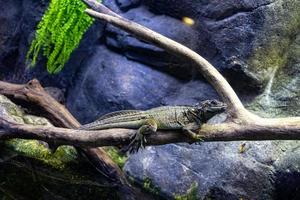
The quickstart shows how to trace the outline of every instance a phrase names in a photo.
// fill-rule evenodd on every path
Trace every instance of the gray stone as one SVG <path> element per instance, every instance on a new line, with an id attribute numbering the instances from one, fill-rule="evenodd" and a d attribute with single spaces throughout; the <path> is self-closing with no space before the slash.
<path id="1" fill-rule="evenodd" d="M 274 180 L 275 180 L 274 184 L 276 189 L 276 193 L 277 199 L 299 199 L 300 195 L 298 191 L 299 190 L 300 178 L 300 165 L 299 167 L 300 159 L 300 153 L 299 144 L 297 147 L 284 149 L 285 151 L 285 155 L 279 159 L 274 163 L 276 172 L 274 176 Z"/>
<path id="2" fill-rule="evenodd" d="M 207 83 L 203 82 L 199 80 L 193 80 L 186 83 L 182 84 L 182 86 L 178 88 L 176 92 L 165 97 L 164 102 L 164 104 L 169 105 L 193 105 L 201 101 L 203 101 L 209 99 L 219 99 L 218 95 L 217 94 L 212 87 L 212 86 Z"/>
<path id="3" fill-rule="evenodd" d="M 286 150 L 299 145 L 299 142 L 273 142 L 267 141 L 265 142 L 224 142 L 204 143 L 200 145 L 174 144 L 156 147 L 148 147 L 144 150 L 130 157 L 124 168 L 128 176 L 132 177 L 138 182 L 143 185 L 145 180 L 151 180 L 152 184 L 160 191 L 160 194 L 170 199 L 176 195 L 184 195 L 191 186 L 194 181 L 198 186 L 197 190 L 199 199 L 211 198 L 214 199 L 273 199 L 275 187 L 273 183 L 275 177 L 274 162 L 287 156 Z M 244 150 L 241 151 L 241 144 L 245 144 Z M 290 165 L 295 162 L 286 162 Z"/>
<path id="4" fill-rule="evenodd" d="M 179 81 L 173 77 L 159 71 L 129 60 L 122 56 L 106 49 L 105 46 L 98 46 L 89 60 L 79 73 L 75 87 L 70 88 L 67 103 L 68 108 L 75 114 L 76 118 L 83 122 L 86 122 L 94 120 L 101 115 L 111 111 L 126 109 L 147 109 L 167 104 L 179 104 L 184 105 L 196 103 L 209 97 L 216 98 L 217 96 L 208 84 L 200 82 L 183 82 Z M 194 89 L 199 92 L 193 93 Z"/>
<path id="5" fill-rule="evenodd" d="M 290 45 L 290 48 L 286 54 L 288 62 L 285 66 L 279 66 L 269 69 L 269 74 L 267 78 L 267 85 L 262 94 L 256 97 L 252 103 L 249 106 L 251 109 L 259 113 L 260 110 L 267 110 L 266 117 L 276 117 L 283 116 L 281 117 L 292 116 L 299 116 L 300 114 L 300 61 L 299 57 L 300 53 L 300 34 L 297 34 L 294 39 Z M 299 6 L 300 9 L 300 3 Z"/>
<path id="6" fill-rule="evenodd" d="M 299 115 L 300 89 L 299 52 L 300 0 L 230 0 L 226 1 L 210 0 L 201 1 L 183 0 L 119 0 L 113 1 L 104 0 L 107 6 L 130 19 L 161 33 L 193 49 L 209 61 L 221 71 L 243 99 L 250 103 L 249 108 L 265 117 Z M 186 63 L 159 48 L 135 38 L 131 35 L 109 25 L 104 32 L 102 23 L 95 24 L 86 35 L 80 46 L 73 54 L 65 68 L 59 75 L 49 76 L 44 69 L 44 60 L 40 61 L 35 69 L 26 69 L 25 57 L 29 44 L 34 34 L 34 29 L 45 10 L 48 1 L 14 0 L 0 2 L 0 79 L 23 83 L 35 76 L 45 85 L 66 89 L 67 106 L 81 122 L 88 122 L 107 112 L 123 109 L 146 109 L 162 105 L 175 105 L 192 104 L 205 99 L 217 98 L 215 91 L 194 71 L 192 63 Z M 299 144 L 295 142 L 279 142 L 246 142 L 245 153 L 239 153 L 242 142 L 222 143 L 205 143 L 199 146 L 191 145 L 168 145 L 160 147 L 152 147 L 131 157 L 125 167 L 126 172 L 141 183 L 148 177 L 154 186 L 161 189 L 161 194 L 169 198 L 186 192 L 195 180 L 198 184 L 197 191 L 200 198 L 231 199 L 298 199 L 299 171 Z M 191 17 L 196 22 L 192 27 L 182 23 L 182 17 Z"/>
<path id="7" fill-rule="evenodd" d="M 24 75 L 25 62 L 24 62 L 26 53 L 28 48 L 29 38 L 33 32 L 36 24 L 41 17 L 46 7 L 46 1 L 42 2 L 32 1 L 31 0 L 25 1 L 11 0 L 13 1 L 1 1 L 0 4 L 1 13 L 0 14 L 0 78 L 2 79 L 18 81 L 23 83 L 25 74 Z"/>
<path id="8" fill-rule="evenodd" d="M 128 18 L 142 24 L 187 46 L 194 50 L 207 59 L 225 74 L 234 87 L 242 92 L 247 89 L 250 92 L 255 93 L 263 87 L 264 79 L 252 71 L 247 61 L 249 57 L 255 48 L 252 44 L 256 42 L 256 33 L 261 31 L 261 28 L 265 22 L 264 17 L 265 8 L 273 1 L 234 1 L 230 2 L 208 1 L 202 1 L 198 2 L 190 1 L 150 1 L 143 1 L 147 7 L 140 6 L 123 14 Z M 129 58 L 163 70 L 179 78 L 185 78 L 190 77 L 192 73 L 195 77 L 195 72 L 189 63 L 185 63 L 169 55 L 164 51 L 134 38 L 130 35 L 109 26 L 107 29 L 106 40 L 107 45 L 111 47 L 116 48 Z M 194 26 L 188 26 L 182 23 L 182 18 L 188 16 L 195 20 Z M 151 11 L 158 11 L 159 14 L 167 14 L 165 15 L 155 15 L 147 10 L 148 6 Z M 236 77 L 239 76 L 241 80 L 237 84 Z M 179 73 L 184 71 L 186 73 Z"/>
<path id="9" fill-rule="evenodd" d="M 186 0 L 144 0 L 145 4 L 149 6 L 150 9 L 156 13 L 165 14 L 175 17 L 180 18 L 183 16 L 196 17 L 194 18 L 201 16 L 210 19 L 216 20 L 220 20 L 231 17 L 233 15 L 243 12 L 250 12 L 262 6 L 267 5 L 277 0 L 229 0 L 225 1 L 211 0 L 200 1 Z"/>
<path id="10" fill-rule="evenodd" d="M 117 3 L 121 10 L 123 11 L 127 11 L 132 8 L 137 7 L 141 2 L 141 0 L 117 0 Z"/>
<path id="11" fill-rule="evenodd" d="M 197 3 L 193 1 L 147 1 L 152 10 L 181 19 L 182 16 L 189 16 L 202 21 L 202 25 L 198 29 L 208 31 L 210 46 L 219 52 L 212 57 L 207 56 L 208 60 L 218 66 L 225 74 L 233 86 L 243 92 L 248 100 L 254 97 L 249 89 L 255 92 L 264 91 L 248 107 L 264 117 L 295 116 L 299 115 L 299 54 L 299 1 L 279 1 L 234 1 L 237 3 L 231 3 L 216 1 L 202 1 Z M 299 159 L 298 152 L 299 142 L 273 141 L 275 142 L 246 142 L 245 153 L 240 153 L 241 145 L 245 142 L 211 143 L 206 143 L 200 146 L 178 145 L 168 145 L 160 147 L 150 147 L 136 155 L 131 156 L 125 167 L 128 176 L 133 176 L 141 185 L 146 180 L 151 182 L 162 194 L 168 198 L 174 197 L 174 194 L 185 194 L 193 182 L 198 183 L 198 199 L 208 198 L 217 199 L 298 199 L 299 168 L 298 163 Z"/>
<path id="12" fill-rule="evenodd" d="M 62 90 L 58 88 L 54 87 L 44 87 L 45 91 L 49 94 L 57 101 L 63 104 L 64 104 L 65 100 L 65 91 Z"/>
<path id="13" fill-rule="evenodd" d="M 178 58 L 151 44 L 144 42 L 121 30 L 112 26 L 107 26 L 105 37 L 107 46 L 122 52 L 127 58 L 146 64 L 155 68 L 173 75 L 173 76 L 181 78 L 190 78 L 195 71 L 190 63 L 183 62 Z M 147 10 L 145 6 L 140 6 L 139 8 L 132 9 L 123 15 L 129 19 L 141 24 L 170 38 L 180 43 L 184 44 L 192 49 L 196 50 L 203 45 L 199 36 L 199 32 L 193 28 L 182 23 L 181 21 L 168 16 L 161 15 L 157 16 Z"/>

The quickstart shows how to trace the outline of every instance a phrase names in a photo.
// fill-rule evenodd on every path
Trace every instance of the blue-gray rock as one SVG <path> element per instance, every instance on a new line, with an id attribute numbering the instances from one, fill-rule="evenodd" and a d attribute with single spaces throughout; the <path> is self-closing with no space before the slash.
<path id="1" fill-rule="evenodd" d="M 299 11 L 300 5 L 299 0 L 230 0 L 226 1 L 210 0 L 203 1 L 181 0 L 115 0 L 104 0 L 104 3 L 117 12 L 129 18 L 192 48 L 207 59 L 220 70 L 244 99 L 253 103 L 248 106 L 259 114 L 270 117 L 279 116 L 299 115 L 300 86 L 299 71 L 300 39 L 299 35 L 300 19 Z M 34 35 L 34 29 L 45 10 L 49 1 L 17 0 L 0 1 L 0 79 L 16 82 L 24 82 L 36 76 L 46 86 L 58 87 L 66 90 L 68 108 L 82 122 L 88 122 L 107 112 L 123 109 L 146 109 L 162 105 L 170 105 L 193 104 L 204 99 L 217 98 L 216 94 L 209 84 L 205 83 L 194 70 L 191 63 L 185 63 L 161 49 L 137 39 L 130 35 L 111 26 L 106 26 L 104 33 L 102 23 L 95 24 L 85 36 L 79 48 L 73 54 L 65 68 L 59 75 L 50 76 L 46 73 L 43 59 L 34 70 L 26 69 L 25 56 L 30 42 Z M 152 147 L 130 158 L 125 168 L 126 172 L 141 182 L 146 178 L 150 178 L 154 186 L 160 188 L 162 194 L 168 197 L 185 193 L 195 180 L 198 184 L 198 198 L 208 197 L 218 199 L 298 199 L 299 168 L 298 164 L 298 142 L 246 142 L 245 153 L 239 153 L 242 142 L 219 143 L 206 143 L 200 146 L 180 145 L 168 145 L 161 147 Z M 196 22 L 192 27 L 182 23 L 182 17 L 191 17 Z M 263 93 L 256 98 L 258 92 Z M 260 113 L 263 109 L 267 113 Z"/>
<path id="2" fill-rule="evenodd" d="M 181 0 L 144 0 L 145 4 L 149 6 L 150 9 L 156 13 L 165 14 L 175 17 L 180 18 L 183 16 L 193 17 L 197 17 L 201 16 L 210 19 L 216 20 L 220 20 L 231 17 L 233 15 L 243 12 L 250 12 L 260 7 L 270 4 L 277 0 L 229 0 L 225 1 L 211 0 L 201 1 L 185 0 L 187 1 Z"/>
<path id="3" fill-rule="evenodd" d="M 184 62 L 176 57 L 153 45 L 140 40 L 130 34 L 112 26 L 107 26 L 105 37 L 107 46 L 111 48 L 116 49 L 126 56 L 128 58 L 148 65 L 177 77 L 182 78 L 189 78 L 194 74 L 195 76 L 195 71 L 191 64 L 192 63 Z M 166 36 L 180 43 L 184 44 L 192 49 L 196 50 L 205 45 L 199 37 L 200 33 L 192 27 L 186 25 L 181 21 L 168 16 L 162 15 L 158 16 L 151 13 L 145 6 L 141 6 L 130 10 L 123 15 L 127 18 L 145 26 Z"/>
<path id="4" fill-rule="evenodd" d="M 48 1 L 39 2 L 30 0 L 26 1 L 10 0 L 12 1 L 1 1 L 0 4 L 0 67 L 0 77 L 3 81 L 3 79 L 20 82 L 24 82 L 26 74 L 23 73 L 25 68 L 25 57 L 29 44 L 29 38 L 31 34 L 34 30 L 35 26 L 40 19 L 47 5 L 48 4 L 44 3 Z"/>
<path id="5" fill-rule="evenodd" d="M 267 78 L 267 85 L 264 90 L 262 94 L 256 97 L 249 106 L 253 110 L 257 112 L 261 110 L 266 110 L 270 111 L 265 115 L 268 117 L 276 117 L 299 116 L 300 114 L 300 61 L 299 57 L 300 53 L 300 34 L 297 34 L 290 45 L 286 58 L 288 61 L 286 65 L 282 67 L 279 66 L 269 69 L 269 75 Z M 300 9 L 300 3 L 299 6 Z"/>
<path id="6" fill-rule="evenodd" d="M 76 118 L 83 122 L 86 122 L 94 120 L 102 114 L 112 111 L 124 109 L 146 109 L 160 105 L 164 97 L 175 92 L 179 82 L 172 77 L 138 63 L 131 61 L 120 55 L 106 49 L 105 46 L 99 46 L 94 49 L 94 54 L 89 59 L 77 76 L 76 85 L 72 88 L 70 88 L 67 101 L 67 105 L 74 114 Z"/>
<path id="7" fill-rule="evenodd" d="M 162 105 L 171 104 L 183 105 L 192 104 L 208 98 L 217 98 L 216 94 L 208 84 L 199 81 L 195 82 L 188 82 L 180 81 L 169 75 L 141 64 L 132 61 L 120 55 L 108 50 L 103 45 L 95 48 L 94 53 L 84 65 L 82 65 L 82 69 L 77 75 L 78 78 L 74 87 L 70 88 L 67 103 L 68 107 L 80 121 L 85 122 L 94 120 L 101 115 L 111 111 L 126 109 L 148 109 Z"/>
<path id="8" fill-rule="evenodd" d="M 127 11 L 132 8 L 137 7 L 139 4 L 140 6 L 141 0 L 117 0 L 117 3 L 121 10 L 123 11 Z"/>
<path id="9" fill-rule="evenodd" d="M 197 191 L 199 199 L 255 199 L 260 200 L 272 199 L 275 195 L 275 189 L 278 189 L 274 183 L 277 173 L 273 162 L 286 157 L 286 150 L 299 145 L 299 142 L 267 142 L 225 142 L 204 143 L 200 145 L 191 145 L 185 144 L 175 145 L 175 144 L 156 147 L 148 147 L 144 150 L 130 157 L 124 168 L 128 176 L 133 177 L 136 181 L 142 185 L 147 180 L 160 191 L 161 195 L 169 199 L 175 198 L 173 196 L 186 194 L 188 190 L 194 182 L 197 183 Z M 288 160 L 285 165 L 295 165 L 295 160 Z M 292 191 L 296 187 L 290 186 Z M 281 183 L 288 180 L 284 178 Z M 241 145 L 245 145 L 243 151 Z M 288 170 L 292 166 L 287 166 Z M 280 191 L 284 189 L 279 187 Z"/>
<path id="10" fill-rule="evenodd" d="M 277 199 L 299 199 L 300 197 L 299 191 L 300 177 L 300 164 L 299 166 L 300 160 L 300 147 L 299 145 L 293 148 L 284 149 L 285 151 L 285 156 L 284 156 L 277 160 L 274 164 L 276 171 L 275 175 L 274 176 L 276 192 Z"/>
<path id="11" fill-rule="evenodd" d="M 242 92 L 246 90 L 250 93 L 257 93 L 262 87 L 264 83 L 264 78 L 253 72 L 247 61 L 249 57 L 256 47 L 253 45 L 256 41 L 256 33 L 261 31 L 261 28 L 265 22 L 264 8 L 274 1 L 234 1 L 230 2 L 208 1 L 174 1 L 170 0 L 166 1 L 155 1 L 147 0 L 143 2 L 143 6 L 130 10 L 122 15 L 132 20 L 142 24 L 171 38 L 191 48 L 207 59 L 226 75 L 228 79 L 236 89 Z M 177 59 L 173 56 L 168 55 L 165 51 L 134 38 L 131 35 L 109 26 L 107 29 L 106 40 L 107 45 L 111 47 L 116 48 L 129 58 L 163 70 L 173 75 L 182 78 L 190 77 L 191 74 L 195 75 L 191 65 L 183 62 Z M 182 22 L 182 18 L 187 16 L 192 18 L 195 23 L 193 26 L 187 26 Z M 242 80 L 237 83 L 236 80 L 237 75 Z M 151 11 L 158 13 L 167 15 L 155 15 Z M 184 74 L 179 72 L 185 71 Z"/>
<path id="12" fill-rule="evenodd" d="M 269 117 L 288 116 L 299 116 L 300 83 L 299 74 L 299 35 L 300 17 L 299 13 L 300 3 L 294 0 L 284 1 L 239 1 L 234 4 L 220 1 L 201 1 L 202 7 L 193 1 L 149 1 L 151 9 L 181 19 L 182 16 L 189 16 L 201 20 L 203 24 L 200 28 L 208 31 L 211 47 L 218 49 L 217 53 L 213 58 L 206 57 L 210 61 L 219 66 L 233 86 L 243 92 L 248 100 L 255 96 L 249 89 L 256 93 L 263 90 L 263 94 L 256 98 L 249 108 L 263 116 Z M 299 199 L 298 186 L 300 176 L 298 163 L 299 159 L 298 152 L 299 142 L 290 142 L 276 141 L 274 142 L 246 142 L 245 153 L 240 153 L 244 142 L 216 143 L 207 143 L 197 147 L 186 145 L 168 145 L 160 147 L 152 147 L 131 157 L 125 167 L 127 174 L 137 180 L 142 186 L 144 181 L 151 181 L 153 186 L 164 196 L 171 199 L 175 195 L 186 193 L 194 181 L 198 184 L 198 199 Z"/>

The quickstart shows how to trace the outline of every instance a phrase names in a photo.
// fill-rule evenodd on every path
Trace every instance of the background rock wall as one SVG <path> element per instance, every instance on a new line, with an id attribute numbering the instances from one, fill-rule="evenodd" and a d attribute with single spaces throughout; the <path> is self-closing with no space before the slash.
<path id="1" fill-rule="evenodd" d="M 223 73 L 249 108 L 263 116 L 299 116 L 300 80 L 300 59 L 300 0 L 229 0 L 225 1 L 209 0 L 204 1 L 180 0 L 107 0 L 105 4 L 126 17 L 165 35 L 191 48 L 207 59 Z M 37 67 L 33 69 L 26 69 L 25 57 L 29 44 L 33 37 L 35 28 L 49 1 L 18 0 L 0 1 L 0 79 L 15 82 L 24 82 L 36 76 L 46 86 L 58 87 L 63 90 L 68 108 L 83 123 L 92 121 L 104 113 L 122 109 L 146 109 L 162 105 L 192 104 L 204 99 L 217 98 L 216 93 L 194 69 L 192 65 L 166 53 L 161 49 L 137 39 L 118 29 L 100 22 L 95 23 L 86 34 L 80 46 L 74 53 L 65 68 L 59 75 L 49 76 L 43 66 L 45 62 L 42 58 Z M 246 151 L 241 153 L 239 149 L 243 142 L 219 143 L 206 143 L 200 146 L 190 145 L 167 145 L 159 147 L 150 147 L 129 159 L 125 167 L 127 174 L 143 185 L 145 180 L 150 180 L 164 197 L 170 198 L 176 194 L 184 194 L 194 181 L 198 183 L 197 190 L 199 198 L 236 199 L 298 199 L 297 187 L 300 183 L 298 161 L 298 142 L 268 142 L 245 142 Z M 184 16 L 192 18 L 196 23 L 192 26 L 188 26 L 181 22 Z"/>

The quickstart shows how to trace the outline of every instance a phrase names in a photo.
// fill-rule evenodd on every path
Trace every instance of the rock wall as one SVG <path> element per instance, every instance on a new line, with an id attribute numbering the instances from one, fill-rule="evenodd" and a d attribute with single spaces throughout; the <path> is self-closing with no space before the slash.
<path id="1" fill-rule="evenodd" d="M 131 20 L 138 22 L 191 48 L 206 58 L 221 71 L 251 110 L 265 116 L 295 116 L 300 114 L 300 69 L 299 65 L 300 45 L 300 2 L 296 0 L 230 0 L 226 1 L 210 0 L 205 1 L 163 0 L 104 0 L 107 6 Z M 49 1 L 13 0 L 8 2 L 0 1 L 0 46 L 0 79 L 16 82 L 24 82 L 36 76 L 46 86 L 57 87 L 65 91 L 66 104 L 73 114 L 83 123 L 92 121 L 104 113 L 122 109 L 146 109 L 162 105 L 192 104 L 204 99 L 217 98 L 217 94 L 194 69 L 192 65 L 170 55 L 161 49 L 137 39 L 119 29 L 96 22 L 86 34 L 80 46 L 73 54 L 65 68 L 59 75 L 51 76 L 46 73 L 42 59 L 34 69 L 26 69 L 25 56 L 29 43 L 33 37 L 35 27 Z M 298 164 L 298 142 L 266 142 L 206 143 L 202 145 L 167 145 L 160 147 L 150 147 L 136 155 L 131 156 L 125 167 L 125 172 L 143 186 L 145 180 L 158 190 L 161 195 L 168 198 L 185 193 L 193 183 L 197 183 L 198 198 L 235 199 L 290 199 L 299 197 L 296 186 L 300 182 Z M 192 26 L 187 26 L 182 21 L 182 17 L 191 17 L 196 23 Z M 241 146 L 245 146 L 246 152 L 240 152 Z"/>

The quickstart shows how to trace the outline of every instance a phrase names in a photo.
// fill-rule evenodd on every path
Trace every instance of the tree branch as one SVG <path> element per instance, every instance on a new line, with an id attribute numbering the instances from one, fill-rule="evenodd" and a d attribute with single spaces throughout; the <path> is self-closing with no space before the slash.
<path id="1" fill-rule="evenodd" d="M 216 90 L 223 100 L 228 106 L 230 113 L 233 117 L 239 117 L 241 120 L 246 115 L 251 115 L 244 107 L 240 100 L 232 88 L 226 80 L 208 61 L 198 54 L 192 50 L 185 46 L 166 37 L 143 26 L 134 22 L 128 20 L 116 14 L 112 11 L 107 8 L 103 5 L 99 3 L 94 0 L 82 0 L 86 3 L 93 8 L 104 13 L 100 13 L 90 9 L 86 9 L 86 12 L 90 15 L 96 18 L 103 20 L 132 34 L 141 39 L 151 43 L 166 50 L 168 52 L 174 55 L 184 59 L 195 64 L 196 67 L 200 72 Z M 104 6 L 107 9 L 103 9 Z"/>
<path id="2" fill-rule="evenodd" d="M 48 94 L 40 84 L 38 80 L 34 79 L 23 85 L 14 84 L 0 81 L 0 94 L 11 97 L 15 99 L 20 99 L 38 106 L 42 109 L 49 114 L 50 119 L 55 125 L 68 128 L 76 128 L 80 127 L 80 124 L 65 107 L 65 106 L 57 102 L 52 96 Z"/>
<path id="3" fill-rule="evenodd" d="M 110 15 L 116 17 L 120 17 L 121 19 L 121 16 L 116 13 L 112 11 L 108 8 L 106 7 L 102 4 L 97 2 L 98 1 L 92 0 L 82 0 L 84 3 L 92 9 L 98 12 Z"/>
<path id="4" fill-rule="evenodd" d="M 66 108 L 65 106 L 56 101 L 53 97 L 48 94 L 40 84 L 38 80 L 34 79 L 23 85 L 14 84 L 0 81 L 0 94 L 27 102 L 37 105 L 48 114 L 47 116 L 54 125 L 62 127 L 75 129 L 80 127 L 80 124 Z M 123 173 L 119 168 L 111 159 L 104 149 L 100 148 L 93 148 L 89 149 L 76 149 L 84 153 L 89 160 L 101 173 L 105 173 L 107 177 L 113 180 L 121 182 L 123 184 L 127 184 L 125 177 Z M 57 144 L 55 140 L 51 140 L 52 144 Z M 27 139 L 38 139 L 37 136 Z M 4 134 L 0 132 L 2 136 L 6 135 Z M 17 135 L 17 130 L 15 130 L 16 135 Z M 2 121 L 6 119 L 0 119 Z M 15 138 L 21 138 L 20 136 Z"/>
<path id="5" fill-rule="evenodd" d="M 247 111 L 243 106 L 236 94 L 228 83 L 220 73 L 209 63 L 199 55 L 186 47 L 146 28 L 133 22 L 123 19 L 119 16 L 112 16 L 95 12 L 91 10 L 86 10 L 89 14 L 98 18 L 102 19 L 138 36 L 161 47 L 174 54 L 194 62 L 203 75 L 208 79 L 229 106 L 232 115 L 227 122 L 220 124 L 204 124 L 199 131 L 205 141 L 225 141 L 248 140 L 291 140 L 300 139 L 300 117 L 290 118 L 268 119 L 261 118 Z M 94 131 L 89 131 L 69 129 L 52 127 L 24 125 L 11 121 L 0 116 L 0 126 L 4 127 L 6 131 L 0 131 L 0 139 L 16 138 L 36 139 L 59 144 L 66 144 L 84 147 L 90 147 L 118 145 L 128 144 L 130 138 L 135 132 L 135 130 L 123 129 L 113 129 Z M 34 102 L 43 107 L 50 113 L 55 112 L 68 112 L 64 107 L 48 102 L 46 98 L 53 98 L 42 94 L 45 92 L 39 87 L 32 87 L 37 89 L 27 89 L 35 85 L 31 83 L 21 87 L 13 84 L 7 84 L 0 81 L 0 93 L 8 95 Z M 157 145 L 180 142 L 194 142 L 179 131 L 159 131 L 155 134 L 151 134 L 147 139 L 147 145 Z M 78 127 L 73 121 L 77 120 L 69 116 L 64 117 L 53 115 L 58 119 L 67 127 L 71 126 Z M 109 13 L 106 9 L 102 10 Z"/>
<path id="6" fill-rule="evenodd" d="M 19 124 L 13 121 L 0 117 L 0 126 L 7 130 L 4 132 L 0 132 L 0 140 L 13 138 L 34 139 L 50 142 L 60 145 L 75 145 L 81 147 L 117 146 L 122 145 L 126 145 L 130 142 L 130 138 L 136 133 L 136 130 L 124 129 L 112 129 L 92 131 L 78 130 L 62 128 Z M 199 134 L 203 136 L 203 141 L 224 141 L 253 140 L 300 140 L 300 118 L 292 118 L 289 120 L 284 119 L 278 120 L 266 120 L 260 121 L 254 124 L 241 125 L 233 122 L 211 125 L 213 124 L 206 124 L 201 127 Z M 185 142 L 192 143 L 197 141 L 189 138 L 180 131 L 158 131 L 158 133 L 147 136 L 147 145 L 159 145 L 172 143 Z"/>

